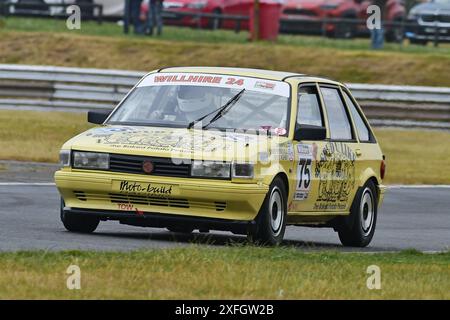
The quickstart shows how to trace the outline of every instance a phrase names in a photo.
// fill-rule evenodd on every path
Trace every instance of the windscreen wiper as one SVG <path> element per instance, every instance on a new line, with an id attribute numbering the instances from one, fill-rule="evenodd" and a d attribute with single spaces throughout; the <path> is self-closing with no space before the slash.
<path id="1" fill-rule="evenodd" d="M 210 125 L 225 115 L 237 102 L 241 97 L 245 91 L 246 89 L 244 88 L 221 107 L 189 123 L 187 129 L 191 129 L 195 124 L 196 123 L 201 121 L 212 114 L 216 113 L 214 117 L 205 125 L 201 128 L 203 129 L 207 128 Z"/>

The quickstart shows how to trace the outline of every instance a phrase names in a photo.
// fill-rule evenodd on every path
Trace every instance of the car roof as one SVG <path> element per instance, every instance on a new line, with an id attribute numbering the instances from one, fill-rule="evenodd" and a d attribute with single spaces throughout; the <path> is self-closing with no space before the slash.
<path id="1" fill-rule="evenodd" d="M 321 81 L 329 83 L 336 83 L 338 82 L 327 79 L 299 73 L 286 72 L 269 70 L 246 68 L 217 67 L 200 67 L 193 66 L 189 67 L 170 67 L 159 69 L 158 72 L 168 72 L 172 73 L 181 72 L 192 72 L 214 74 L 218 74 L 235 75 L 253 77 L 271 80 L 279 81 L 283 81 L 288 78 L 298 78 L 301 82 L 314 81 Z"/>

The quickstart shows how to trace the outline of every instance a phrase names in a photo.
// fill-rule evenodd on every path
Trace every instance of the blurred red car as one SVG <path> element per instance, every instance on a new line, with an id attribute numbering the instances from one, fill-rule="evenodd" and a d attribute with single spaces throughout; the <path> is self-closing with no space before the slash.
<path id="1" fill-rule="evenodd" d="M 281 25 L 281 32 L 296 33 L 319 34 L 323 32 L 321 20 L 325 18 L 367 19 L 367 7 L 373 2 L 366 0 L 288 0 L 283 10 Z M 339 38 L 351 38 L 357 35 L 368 33 L 368 30 L 364 24 L 360 26 L 349 24 L 334 24 L 330 23 L 325 26 L 325 31 L 328 36 Z M 388 0 L 387 5 L 387 21 L 394 22 L 401 22 L 406 13 L 403 0 Z M 401 41 L 403 34 L 401 28 L 393 28 L 386 26 L 386 39 L 389 41 Z M 308 22 L 299 22 L 294 20 L 301 19 Z"/>
<path id="2" fill-rule="evenodd" d="M 224 19 L 217 19 L 206 17 L 200 18 L 193 16 L 187 16 L 182 13 L 197 13 L 216 14 L 239 15 L 248 16 L 253 0 L 168 0 L 163 2 L 163 8 L 166 13 L 164 19 L 165 23 L 171 25 L 179 25 L 191 27 L 212 28 L 210 29 L 223 28 L 234 29 L 238 23 L 234 20 Z M 145 15 L 148 11 L 148 5 L 147 1 L 142 4 L 142 11 Z M 249 26 L 248 21 L 241 21 L 241 29 L 248 29 Z"/>

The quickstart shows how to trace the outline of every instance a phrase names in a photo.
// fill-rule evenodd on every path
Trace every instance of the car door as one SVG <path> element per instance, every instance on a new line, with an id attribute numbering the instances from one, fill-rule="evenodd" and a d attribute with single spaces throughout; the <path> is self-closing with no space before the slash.
<path id="1" fill-rule="evenodd" d="M 301 212 L 302 214 L 314 211 L 314 207 L 318 190 L 319 182 L 315 175 L 318 156 L 322 151 L 327 142 L 323 141 L 310 141 L 306 140 L 298 141 L 293 140 L 295 159 L 295 167 L 293 171 L 295 175 L 295 188 L 293 191 L 293 200 L 290 206 L 290 212 Z M 312 83 L 301 84 L 298 90 L 298 103 L 297 112 L 296 129 L 303 125 L 310 126 L 325 127 L 325 120 L 322 105 L 317 84 Z"/>
<path id="2" fill-rule="evenodd" d="M 324 147 L 320 155 L 316 167 L 316 175 L 318 180 L 318 193 L 314 205 L 314 209 L 321 211 L 345 213 L 349 211 L 353 199 L 357 189 L 356 177 L 358 176 L 357 167 L 358 155 L 360 151 L 358 143 L 349 112 L 346 107 L 343 95 L 340 87 L 328 84 L 320 84 L 320 92 L 324 106 L 329 132 L 329 138 Z"/>

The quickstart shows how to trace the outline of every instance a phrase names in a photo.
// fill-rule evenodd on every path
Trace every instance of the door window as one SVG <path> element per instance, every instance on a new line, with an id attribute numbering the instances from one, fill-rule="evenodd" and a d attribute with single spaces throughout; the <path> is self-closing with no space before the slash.
<path id="1" fill-rule="evenodd" d="M 299 89 L 298 101 L 297 124 L 302 125 L 306 125 L 323 126 L 323 120 L 321 112 L 320 101 L 318 92 L 316 86 L 304 86 Z"/>
<path id="2" fill-rule="evenodd" d="M 352 140 L 352 132 L 350 123 L 348 115 L 346 111 L 345 107 L 338 89 L 336 88 L 321 87 L 321 92 L 324 100 L 325 106 L 327 112 L 331 139 L 338 140 Z"/>

